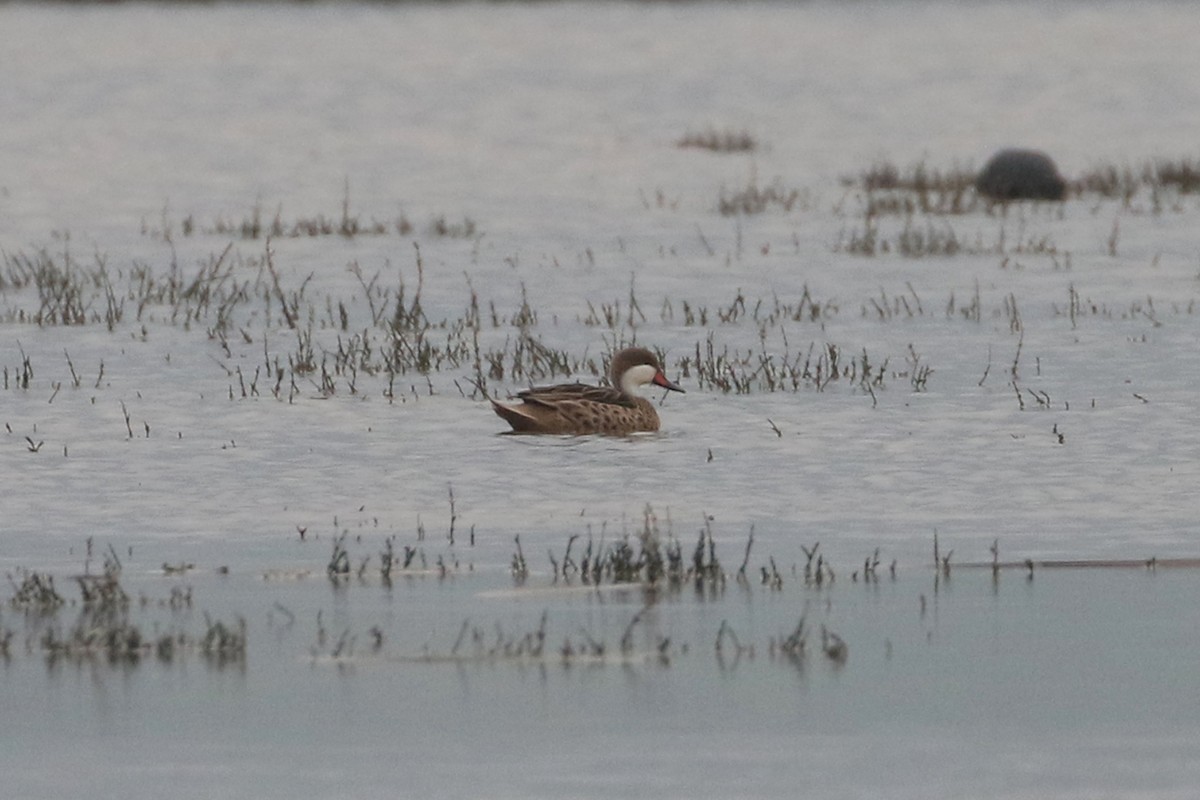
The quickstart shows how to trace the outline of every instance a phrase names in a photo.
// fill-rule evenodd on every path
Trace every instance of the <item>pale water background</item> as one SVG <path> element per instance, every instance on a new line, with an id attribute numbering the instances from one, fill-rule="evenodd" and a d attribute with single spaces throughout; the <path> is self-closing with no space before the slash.
<path id="1" fill-rule="evenodd" d="M 1070 178 L 1102 165 L 1200 157 L 1200 15 L 1185 3 L 903 3 L 0 7 L 0 245 L 8 259 L 46 254 L 127 288 L 133 272 L 194 274 L 226 249 L 237 280 L 256 281 L 267 242 L 216 229 L 262 211 L 286 222 L 324 216 L 413 222 L 407 235 L 272 239 L 272 259 L 288 291 L 303 283 L 318 354 L 371 325 L 369 305 L 349 263 L 390 292 L 418 285 L 431 320 L 462 318 L 473 291 L 503 322 L 482 327 L 483 346 L 510 351 L 523 295 L 538 319 L 527 331 L 545 346 L 592 359 L 631 339 L 661 348 L 688 393 L 665 398 L 662 434 L 632 439 L 513 439 L 472 390 L 470 365 L 399 376 L 391 403 L 383 376 L 338 377 L 333 394 L 302 378 L 298 396 L 243 396 L 237 375 L 297 350 L 297 336 L 257 297 L 241 305 L 222 348 L 213 314 L 185 326 L 160 304 L 106 326 L 104 293 L 92 286 L 89 324 L 38 326 L 23 320 L 42 306 L 33 285 L 1 292 L 0 564 L 54 573 L 68 598 L 89 538 L 120 553 L 139 625 L 204 632 L 203 613 L 250 626 L 246 662 L 218 667 L 194 654 L 172 664 L 45 663 L 37 641 L 47 623 L 5 606 L 0 629 L 15 632 L 0 680 L 0 753 L 7 796 L 444 797 L 1191 797 L 1200 780 L 1198 580 L 1191 570 L 1005 573 L 959 571 L 934 588 L 932 537 L 958 561 L 987 561 L 994 540 L 1005 559 L 1191 557 L 1199 554 L 1196 401 L 1200 387 L 1200 200 L 1194 195 L 1118 200 L 1087 193 L 1064 204 L 929 218 L 984 253 L 858 256 L 838 244 L 863 226 L 862 191 L 842 184 L 877 162 L 972 170 L 1003 145 L 1045 148 Z M 725 568 L 735 570 L 753 525 L 752 575 L 773 556 L 783 573 L 783 588 L 729 586 L 719 597 L 667 592 L 645 612 L 638 652 L 671 637 L 670 661 L 413 663 L 451 649 L 463 621 L 521 636 L 547 612 L 551 648 L 586 631 L 612 647 L 646 600 L 640 592 L 543 592 L 570 536 L 639 530 L 647 505 L 688 552 L 707 515 Z M 716 352 L 819 354 L 828 344 L 887 368 L 874 397 L 849 381 L 779 392 L 722 393 L 678 369 L 711 339 Z M 391 536 L 453 566 L 449 573 L 331 587 L 322 574 L 337 532 L 350 531 L 355 566 Z M 851 655 L 840 667 L 813 649 L 801 668 L 768 652 L 804 612 L 846 638 Z M 721 216 L 717 201 L 753 181 L 799 191 L 795 205 L 750 216 Z M 686 132 L 746 130 L 761 144 L 751 155 L 677 148 Z M 825 311 L 820 320 L 754 321 L 753 308 L 798 303 L 805 290 Z M 839 575 L 833 587 L 805 588 L 802 549 L 817 542 Z M 712 645 L 724 619 L 756 653 L 722 663 Z M 517 534 L 533 571 L 520 592 L 507 572 Z M 180 585 L 194 588 L 194 608 L 173 613 L 155 602 Z M 883 564 L 878 585 L 850 579 L 877 547 Z M 602 303 L 622 309 L 616 327 L 586 323 Z M 436 235 L 435 219 L 476 226 L 471 236 Z M 353 658 L 330 658 L 343 631 L 356 638 Z M 683 303 L 709 309 L 706 324 L 685 324 Z M 903 218 L 882 216 L 879 235 L 895 240 Z M 184 577 L 161 575 L 163 562 L 196 564 Z M 329 328 L 339 302 L 351 318 L 345 332 Z M 740 293 L 749 312 L 719 323 Z M 630 291 L 644 314 L 628 325 Z M 457 536 L 447 542 L 453 489 Z M 960 312 L 978 294 L 979 320 Z M 525 382 L 490 381 L 500 395 Z M 34 376 L 16 385 L 26 357 Z"/>

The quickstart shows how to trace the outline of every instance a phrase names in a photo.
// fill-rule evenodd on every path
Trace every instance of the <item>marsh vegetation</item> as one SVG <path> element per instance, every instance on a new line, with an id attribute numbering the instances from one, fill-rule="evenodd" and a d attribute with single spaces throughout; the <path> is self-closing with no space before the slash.
<path id="1" fill-rule="evenodd" d="M 154 796 L 166 774 L 180 796 L 492 796 L 790 796 L 982 797 L 1175 796 L 1197 783 L 1192 692 L 1196 465 L 1197 327 L 1196 160 L 1185 101 L 1198 58 L 1187 13 L 1170 4 L 1053 10 L 978 3 L 956 16 L 932 5 L 430 4 L 363 6 L 114 7 L 95 14 L 33 5 L 6 10 L 8 114 L 0 141 L 0 473 L 5 481 L 0 619 L 5 791 L 15 797 Z M 603 382 L 612 352 L 634 344 L 651 348 L 686 395 L 649 393 L 663 423 L 656 436 L 508 437 L 486 401 L 541 383 Z M 979 166 L 1005 145 L 1046 148 L 1067 183 L 1062 202 L 999 202 L 977 195 Z M 1095 59 L 1097 37 L 1115 29 L 1122 40 Z"/>

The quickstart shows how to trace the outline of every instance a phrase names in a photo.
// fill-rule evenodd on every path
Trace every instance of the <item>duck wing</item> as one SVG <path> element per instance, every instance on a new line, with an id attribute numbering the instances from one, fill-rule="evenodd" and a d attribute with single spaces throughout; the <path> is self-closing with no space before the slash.
<path id="1" fill-rule="evenodd" d="M 618 389 L 611 387 L 601 387 L 578 383 L 529 388 L 518 393 L 517 397 L 526 403 L 552 408 L 565 402 L 577 402 L 581 401 L 632 408 L 636 405 L 633 399 L 625 395 Z"/>

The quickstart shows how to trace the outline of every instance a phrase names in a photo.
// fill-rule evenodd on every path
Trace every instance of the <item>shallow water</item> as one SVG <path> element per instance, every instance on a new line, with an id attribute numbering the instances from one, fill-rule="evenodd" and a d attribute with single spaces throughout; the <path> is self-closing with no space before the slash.
<path id="1" fill-rule="evenodd" d="M 361 796 L 393 790 L 405 795 L 550 796 L 780 796 L 799 786 L 834 797 L 893 796 L 1179 796 L 1196 779 L 1193 624 L 1178 611 L 1196 604 L 1196 582 L 1188 572 L 1105 574 L 1063 572 L 1003 577 L 997 587 L 986 572 L 962 573 L 935 591 L 924 574 L 821 592 L 732 587 L 715 601 L 670 594 L 649 608 L 644 637 L 670 636 L 672 644 L 666 659 L 639 634 L 630 657 L 612 651 L 602 660 L 489 656 L 496 632 L 447 661 L 463 617 L 521 636 L 545 609 L 551 643 L 585 629 L 609 642 L 642 604 L 640 593 L 524 592 L 504 597 L 476 592 L 489 578 L 407 579 L 389 590 L 357 583 L 331 593 L 322 579 L 264 585 L 256 576 L 190 577 L 199 604 L 215 613 L 248 613 L 252 648 L 245 663 L 220 666 L 194 655 L 166 664 L 44 663 L 19 655 L 5 668 L 8 782 L 14 796 L 76 796 L 81 791 L 150 793 L 168 784 L 186 796 Z M 815 650 L 795 661 L 776 652 L 767 639 L 782 640 L 801 608 L 847 636 L 849 656 L 841 666 Z M 715 652 L 709 639 L 723 618 L 754 653 Z M 358 643 L 337 660 L 317 638 L 323 625 L 336 640 L 344 629 L 356 631 Z M 379 652 L 363 641 L 371 624 L 388 631 Z M 154 596 L 171 580 L 136 582 Z"/>
<path id="2" fill-rule="evenodd" d="M 1196 195 L 1075 196 L 1062 205 L 911 217 L 912 229 L 965 245 L 957 255 L 854 254 L 845 244 L 864 228 L 864 193 L 843 183 L 881 160 L 939 170 L 976 167 L 1002 145 L 1046 148 L 1069 178 L 1106 164 L 1137 169 L 1148 159 L 1196 159 L 1200 72 L 1191 7 L 1167 2 L 1131 8 L 1116 4 L 615 4 L 122 8 L 1 6 L 0 193 L 3 532 L 0 565 L 53 573 L 64 596 L 79 602 L 71 576 L 117 552 L 134 619 L 148 635 L 176 629 L 197 640 L 212 620 L 247 620 L 247 657 L 225 664 L 190 648 L 171 659 L 47 658 L 40 636 L 74 626 L 77 605 L 42 620 L 6 604 L 0 631 L 12 631 L 0 705 L 8 733 L 0 755 L 14 797 L 101 795 L 346 796 L 782 796 L 801 786 L 827 797 L 1186 797 L 1196 783 L 1195 575 L 1182 569 L 1004 571 L 958 569 L 935 585 L 933 537 L 953 561 L 1031 560 L 1195 557 L 1198 381 Z M 507 354 L 488 390 L 503 396 L 535 378 L 512 373 L 514 342 L 536 342 L 584 364 L 631 340 L 661 348 L 687 394 L 662 398 L 663 432 L 629 439 L 508 437 L 474 388 L 470 359 L 425 373 L 361 374 L 286 373 L 278 396 L 268 369 L 300 354 L 309 330 L 318 363 L 362 331 L 378 349 L 401 286 L 435 324 L 429 340 L 444 347 L 477 294 L 480 347 Z M 722 592 L 554 589 L 550 558 L 643 529 L 647 516 L 688 555 L 706 525 L 729 579 Z M 814 363 L 835 346 L 845 366 L 865 353 L 882 378 L 871 392 L 855 380 L 725 393 L 683 366 L 712 352 Z M 42 253 L 77 276 L 108 275 L 116 295 L 88 281 L 86 325 L 33 325 L 47 291 L 13 284 L 13 263 Z M 190 301 L 140 303 L 137 274 L 190 281 L 217 260 L 247 292 L 227 319 Z M 387 224 L 386 235 L 242 238 L 242 220 L 341 220 L 344 200 L 353 219 Z M 718 200 L 750 184 L 798 191 L 791 209 L 723 217 Z M 426 570 L 380 586 L 378 555 L 387 538 L 421 550 Z M 676 147 L 686 132 L 746 130 L 761 146 L 748 155 Z M 546 658 L 490 657 L 495 641 L 535 631 L 547 613 Z M 354 570 L 370 556 L 364 579 L 332 584 L 324 576 L 334 538 L 346 531 Z M 283 293 L 302 292 L 299 334 L 285 323 L 263 265 L 268 251 Z M 811 640 L 800 664 L 772 651 L 806 611 Z M 818 543 L 837 580 L 805 586 L 803 549 Z M 819 649 L 822 623 L 847 640 L 850 656 L 840 667 Z M 447 662 L 465 619 L 482 631 L 482 647 Z M 518 535 L 532 573 L 517 587 L 509 571 Z M 723 620 L 755 654 L 714 647 Z M 897 243 L 905 219 L 879 215 L 878 238 Z M 606 645 L 605 658 L 560 657 L 591 638 Z M 172 587 L 194 587 L 191 608 L 161 607 Z M 800 304 L 806 290 L 820 317 L 771 314 Z M 748 586 L 732 579 L 753 530 Z M 783 578 L 779 590 L 758 582 L 773 558 Z M 631 654 L 617 644 L 642 607 Z M 880 582 L 860 573 L 878 547 Z M 194 563 L 185 576 L 163 576 L 162 564 Z M 524 299 L 537 321 L 515 326 Z"/>

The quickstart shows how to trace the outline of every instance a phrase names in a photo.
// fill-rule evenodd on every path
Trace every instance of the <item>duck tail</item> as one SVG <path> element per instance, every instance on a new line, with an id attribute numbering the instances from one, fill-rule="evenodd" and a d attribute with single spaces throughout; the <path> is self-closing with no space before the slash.
<path id="1" fill-rule="evenodd" d="M 509 423 L 514 432 L 528 432 L 537 430 L 537 420 L 517 407 L 502 403 L 488 396 L 493 409 L 496 414 Z"/>

